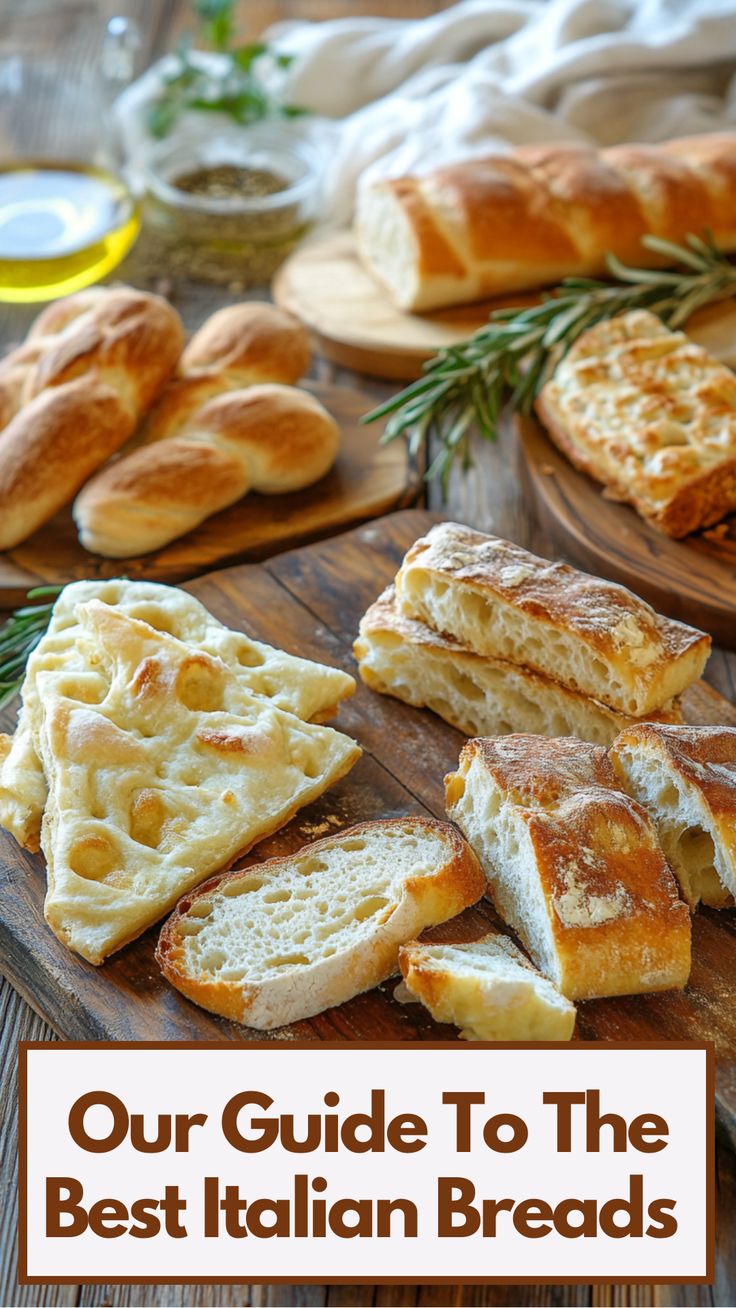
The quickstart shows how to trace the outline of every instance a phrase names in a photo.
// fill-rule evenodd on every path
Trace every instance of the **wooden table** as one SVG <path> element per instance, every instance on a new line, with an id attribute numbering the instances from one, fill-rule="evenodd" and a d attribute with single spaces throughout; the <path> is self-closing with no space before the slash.
<path id="1" fill-rule="evenodd" d="M 163 1287 L 147 1291 L 145 1287 L 79 1286 L 19 1287 L 16 1282 L 16 1051 L 18 1039 L 54 1040 L 53 1032 L 0 977 L 0 1305 L 94 1305 L 103 1308 L 131 1305 L 305 1305 L 345 1307 L 349 1305 L 425 1305 L 429 1308 L 457 1305 L 584 1305 L 599 1308 L 617 1305 L 644 1308 L 649 1305 L 728 1305 L 736 1302 L 736 1160 L 725 1144 L 719 1144 L 717 1174 L 717 1273 L 714 1287 L 663 1286 L 523 1287 L 458 1287 L 456 1293 L 442 1287 Z M 444 506 L 436 486 L 429 489 L 426 502 L 452 518 L 508 537 L 544 555 L 554 556 L 553 548 L 526 508 L 513 468 L 513 442 L 509 433 L 497 447 L 478 442 L 475 451 L 475 470 L 468 479 L 454 473 Z M 241 31 L 254 37 L 270 22 L 293 16 L 322 19 L 356 12 L 416 17 L 447 6 L 447 0 L 240 0 Z M 98 0 L 101 18 L 124 11 L 138 22 L 142 35 L 141 64 L 149 62 L 173 44 L 188 20 L 189 8 L 185 0 Z M 189 328 L 197 325 L 215 306 L 239 297 L 193 284 L 175 284 L 170 293 Z M 709 666 L 708 679 L 732 701 L 736 700 L 736 656 L 716 651 Z M 0 306 L 0 347 L 24 335 L 34 310 Z M 0 0 L 0 59 L 13 48 L 15 20 L 29 0 Z M 356 378 L 317 360 L 313 370 L 318 378 L 356 383 Z M 391 392 L 389 387 L 357 378 L 366 391 L 380 399 Z M 53 49 L 53 21 L 41 28 Z"/>

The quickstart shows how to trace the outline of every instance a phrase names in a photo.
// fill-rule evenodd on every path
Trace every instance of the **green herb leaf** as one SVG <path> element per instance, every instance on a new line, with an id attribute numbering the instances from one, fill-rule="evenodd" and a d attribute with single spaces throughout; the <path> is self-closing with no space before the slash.
<path id="1" fill-rule="evenodd" d="M 601 321 L 636 308 L 646 308 L 672 327 L 678 327 L 704 305 L 736 295 L 736 267 L 718 247 L 709 231 L 688 235 L 682 245 L 645 235 L 641 243 L 676 267 L 672 270 L 632 268 L 610 254 L 606 261 L 612 280 L 578 277 L 567 278 L 537 305 L 521 309 L 506 308 L 492 312 L 488 322 L 466 342 L 441 351 L 424 364 L 424 376 L 362 418 L 364 424 L 387 417 L 384 443 L 406 434 L 415 453 L 430 433 L 441 443 L 426 477 L 438 477 L 446 490 L 452 466 L 459 457 L 463 469 L 471 468 L 470 435 L 473 425 L 485 439 L 496 440 L 500 413 L 505 402 L 515 411 L 529 412 L 542 386 L 581 333 Z"/>

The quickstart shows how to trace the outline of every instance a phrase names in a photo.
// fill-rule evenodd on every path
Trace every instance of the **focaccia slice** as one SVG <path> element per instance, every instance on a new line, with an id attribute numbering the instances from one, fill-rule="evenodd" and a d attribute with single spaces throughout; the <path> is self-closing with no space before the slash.
<path id="1" fill-rule="evenodd" d="M 189 646 L 94 599 L 78 607 L 77 616 L 89 642 L 89 666 L 81 676 L 76 669 L 41 670 L 36 677 L 40 721 L 37 744 L 50 789 L 40 837 L 48 868 L 46 919 L 63 943 L 96 964 L 161 918 L 183 894 L 280 826 L 349 770 L 361 753 L 355 742 L 329 728 L 305 723 L 250 692 L 222 660 Z"/>
<path id="2" fill-rule="evenodd" d="M 621 791 L 605 749 L 569 738 L 552 739 L 515 734 L 502 738 L 470 740 L 462 750 L 458 770 L 446 778 L 447 811 L 472 845 L 488 877 L 489 892 L 502 918 L 513 928 L 542 972 L 571 1000 L 683 988 L 690 972 L 690 914 L 681 899 L 646 810 Z"/>
<path id="3" fill-rule="evenodd" d="M 491 933 L 471 943 L 431 944 L 416 940 L 402 946 L 399 952 L 399 965 L 407 988 L 439 1022 L 449 1022 L 461 1028 L 461 1037 L 471 1041 L 563 1041 L 572 1038 L 576 1017 L 575 1008 L 529 961 L 509 938 L 499 933 Z"/>
<path id="4" fill-rule="evenodd" d="M 541 559 L 515 544 L 454 523 L 442 523 L 411 547 L 395 580 L 400 611 L 453 638 L 476 654 L 499 658 L 530 668 L 629 716 L 642 717 L 667 704 L 702 674 L 711 647 L 709 635 L 660 615 L 624 587 L 584 574 L 569 566 Z"/>
<path id="5" fill-rule="evenodd" d="M 541 391 L 535 407 L 553 439 L 574 465 L 606 486 L 614 497 L 631 503 L 640 514 L 669 536 L 680 537 L 717 522 L 736 507 L 736 375 L 683 332 L 669 330 L 657 316 L 645 310 L 636 310 L 596 324 L 580 336 Z"/>
<path id="6" fill-rule="evenodd" d="M 114 579 L 105 581 L 82 581 L 66 585 L 55 603 L 48 630 L 29 659 L 22 691 L 22 704 L 14 737 L 0 735 L 0 824 L 11 832 L 21 845 L 35 852 L 39 847 L 41 819 L 46 799 L 46 783 L 33 740 L 38 714 L 36 679 L 40 671 L 68 668 L 85 669 L 85 659 L 77 647 L 81 632 L 76 607 L 94 598 L 175 637 L 187 644 L 224 660 L 244 687 L 303 719 L 324 721 L 335 712 L 340 701 L 354 692 L 355 680 L 340 670 L 292 655 L 223 626 L 195 597 L 178 588 L 149 582 Z"/>
<path id="7" fill-rule="evenodd" d="M 441 635 L 415 619 L 404 616 L 398 609 L 393 585 L 386 590 L 364 615 L 354 649 L 362 681 L 375 691 L 388 694 L 417 707 L 427 707 L 468 736 L 502 735 L 515 732 L 530 732 L 550 736 L 573 735 L 593 743 L 610 744 L 622 727 L 633 720 L 547 677 L 504 660 L 472 654 L 451 637 Z M 654 711 L 658 719 L 676 722 L 683 721 L 677 700 L 667 709 Z"/>
<path id="8" fill-rule="evenodd" d="M 634 798 L 647 807 L 655 823 L 661 845 L 689 906 L 694 909 L 700 901 L 716 909 L 731 905 L 736 895 L 736 729 L 716 726 L 669 726 L 642 724 L 625 729 L 613 743 L 609 755 L 624 786 Z"/>

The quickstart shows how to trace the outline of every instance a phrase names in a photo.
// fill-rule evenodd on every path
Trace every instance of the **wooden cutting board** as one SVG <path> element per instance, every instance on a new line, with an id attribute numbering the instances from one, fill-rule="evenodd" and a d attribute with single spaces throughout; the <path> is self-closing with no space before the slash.
<path id="1" fill-rule="evenodd" d="M 272 289 L 277 303 L 295 313 L 310 330 L 317 350 L 336 363 L 363 373 L 389 379 L 410 380 L 420 375 L 424 362 L 440 350 L 462 342 L 484 325 L 493 308 L 535 303 L 539 293 L 522 293 L 417 315 L 395 308 L 386 290 L 375 280 L 359 260 L 352 235 L 346 231 L 316 238 L 295 251 L 277 272 Z M 689 333 L 724 362 L 736 365 L 736 300 L 709 307 L 693 317 L 688 327 Z"/>
<path id="2" fill-rule="evenodd" d="M 9 836 L 0 831 L 0 955 L 3 973 L 60 1036 L 72 1039 L 195 1039 L 246 1040 L 263 1036 L 213 1016 L 191 1004 L 162 979 L 154 962 L 155 928 L 96 969 L 64 950 L 43 921 L 44 867 L 42 858 L 21 852 Z M 265 563 L 216 572 L 187 586 L 222 620 L 289 650 L 355 671 L 350 648 L 362 612 L 393 576 L 407 547 L 437 519 L 418 511 L 397 514 L 343 536 L 286 554 Z M 306 842 L 359 821 L 413 812 L 443 816 L 443 776 L 456 762 L 463 738 L 439 719 L 361 687 L 340 712 L 337 725 L 360 741 L 365 753 L 351 774 L 250 856 L 248 862 L 291 851 Z M 579 1006 L 578 1034 L 581 1039 L 626 1040 L 710 1040 L 717 1049 L 719 1106 L 723 1122 L 736 1133 L 736 1005 L 732 1002 L 736 969 L 736 911 L 705 911 L 694 916 L 694 968 L 688 992 L 594 1001 Z M 455 1039 L 455 1029 L 436 1025 L 419 1005 L 393 1002 L 391 982 L 315 1018 L 274 1033 L 273 1039 L 386 1040 Z M 692 722 L 736 722 L 736 710 L 703 682 L 686 695 L 686 714 Z M 485 902 L 432 934 L 439 939 L 468 939 L 481 933 L 494 914 Z"/>
<path id="3" fill-rule="evenodd" d="M 736 515 L 732 515 L 714 529 L 679 540 L 670 539 L 640 517 L 630 506 L 606 499 L 599 484 L 573 467 L 534 418 L 516 420 L 520 473 L 537 518 L 545 530 L 565 554 L 584 569 L 630 587 L 664 613 L 709 631 L 719 645 L 736 650 Z"/>
<path id="4" fill-rule="evenodd" d="M 381 422 L 366 428 L 358 421 L 372 406 L 371 398 L 356 390 L 310 381 L 304 384 L 336 418 L 342 433 L 341 451 L 331 473 L 314 485 L 296 493 L 269 496 L 253 494 L 204 522 L 201 526 L 157 552 L 128 559 L 105 559 L 81 548 L 68 505 L 24 543 L 0 555 L 0 608 L 18 605 L 30 587 L 43 583 L 63 583 L 77 579 L 121 576 L 173 582 L 200 574 L 216 566 L 238 560 L 260 558 L 348 528 L 416 501 L 423 479 L 403 440 L 380 446 Z"/>

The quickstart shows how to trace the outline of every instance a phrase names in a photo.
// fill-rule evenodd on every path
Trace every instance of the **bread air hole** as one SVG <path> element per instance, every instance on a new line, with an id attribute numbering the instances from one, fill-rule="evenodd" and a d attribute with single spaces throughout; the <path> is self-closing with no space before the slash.
<path id="1" fill-rule="evenodd" d="M 687 872 L 694 873 L 711 872 L 715 874 L 715 851 L 713 841 L 710 835 L 701 826 L 691 826 L 685 828 L 677 837 L 674 843 L 673 857 Z"/>
<path id="2" fill-rule="evenodd" d="M 286 967 L 304 965 L 308 965 L 310 960 L 306 955 L 298 953 L 276 956 L 265 961 L 264 966 L 268 968 L 275 969 Z"/>
<path id="3" fill-rule="evenodd" d="M 465 779 L 457 773 L 450 776 L 446 790 L 446 798 L 448 806 L 453 806 L 459 802 L 463 797 L 465 792 Z"/>
<path id="4" fill-rule="evenodd" d="M 660 807 L 672 809 L 673 810 L 677 808 L 679 801 L 679 797 L 677 789 L 672 783 L 668 783 L 663 788 L 658 797 L 657 803 Z"/>
<path id="5" fill-rule="evenodd" d="M 134 796 L 130 810 L 130 836 L 137 843 L 150 848 L 157 848 L 160 843 L 164 825 L 168 816 L 166 808 L 158 792 L 150 789 L 141 789 Z"/>
<path id="6" fill-rule="evenodd" d="M 238 897 L 259 890 L 264 884 L 263 880 L 256 878 L 250 878 L 242 880 L 236 880 L 225 884 L 221 889 L 220 893 L 225 897 L 229 898 Z"/>
<path id="7" fill-rule="evenodd" d="M 310 857 L 308 856 L 299 861 L 297 865 L 297 871 L 304 876 L 309 876 L 327 871 L 327 864 L 323 861 L 316 857 Z"/>
<path id="8" fill-rule="evenodd" d="M 104 881 L 112 876 L 122 865 L 118 847 L 106 837 L 100 834 L 92 834 L 77 841 L 72 847 L 69 857 L 69 867 L 78 876 L 91 881 Z"/>
<path id="9" fill-rule="evenodd" d="M 349 852 L 358 852 L 363 851 L 366 847 L 366 840 L 357 837 L 341 841 L 341 850 Z"/>
<path id="10" fill-rule="evenodd" d="M 241 666 L 250 668 L 262 666 L 265 661 L 264 657 L 257 649 L 244 645 L 238 650 L 237 661 Z"/>
<path id="11" fill-rule="evenodd" d="M 354 911 L 354 918 L 358 921 L 363 921 L 375 915 L 388 905 L 389 901 L 385 897 L 379 896 L 373 896 L 361 901 Z"/>
<path id="12" fill-rule="evenodd" d="M 176 680 L 176 694 L 184 707 L 194 712 L 213 712 L 223 709 L 223 690 L 221 678 L 217 670 L 193 658 L 182 665 Z"/>
<path id="13" fill-rule="evenodd" d="M 274 904 L 287 902 L 291 897 L 291 891 L 287 889 L 282 889 L 269 892 L 263 896 L 263 904 Z"/>

